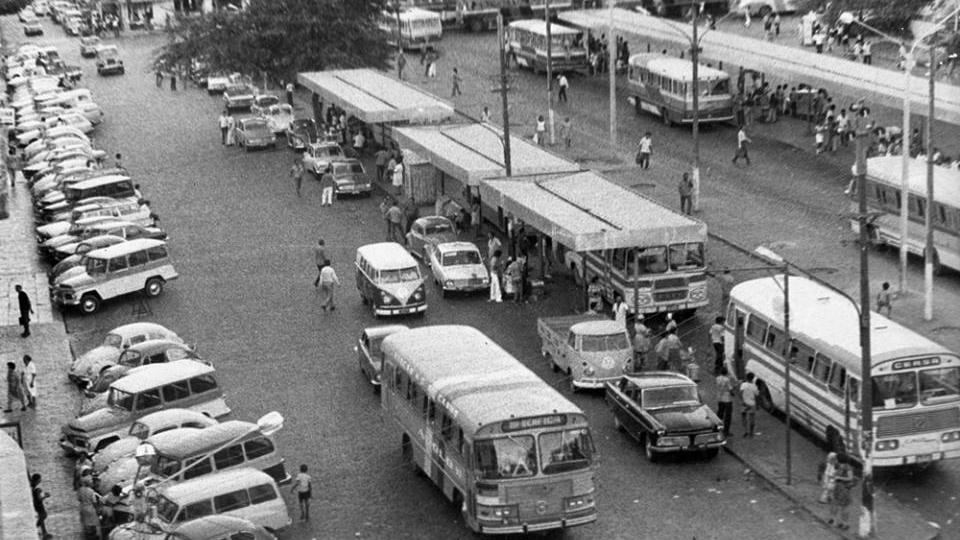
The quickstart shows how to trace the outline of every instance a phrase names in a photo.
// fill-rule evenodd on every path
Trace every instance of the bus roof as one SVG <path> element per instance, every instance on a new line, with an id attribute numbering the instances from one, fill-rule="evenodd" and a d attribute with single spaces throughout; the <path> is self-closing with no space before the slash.
<path id="1" fill-rule="evenodd" d="M 441 17 L 439 13 L 433 11 L 422 9 L 415 7 L 410 7 L 406 8 L 402 8 L 400 12 L 400 18 L 403 20 L 433 20 L 440 21 Z M 396 16 L 396 12 L 384 11 L 384 14 L 392 17 Z"/>
<path id="2" fill-rule="evenodd" d="M 383 242 L 379 243 L 369 244 L 357 248 L 357 253 L 378 270 L 388 270 L 403 269 L 418 266 L 416 261 L 412 257 L 406 249 L 396 242 Z"/>
<path id="3" fill-rule="evenodd" d="M 657 53 L 639 53 L 631 56 L 628 63 L 632 66 L 643 67 L 656 74 L 685 82 L 693 81 L 692 65 L 690 61 Z M 698 71 L 698 76 L 701 80 L 718 79 L 729 79 L 729 74 L 721 70 L 699 64 Z"/>
<path id="4" fill-rule="evenodd" d="M 942 166 L 933 166 L 935 189 L 934 187 L 935 200 L 956 208 L 960 208 L 960 170 Z M 902 156 L 880 156 L 867 159 L 867 176 L 898 189 L 901 187 L 902 169 Z M 926 194 L 926 185 L 927 165 L 925 160 L 909 159 L 908 185 L 910 193 L 925 198 Z"/>
<path id="5" fill-rule="evenodd" d="M 387 357 L 394 358 L 408 369 L 412 378 L 422 383 L 430 397 L 445 404 L 466 434 L 471 435 L 484 426 L 512 419 L 549 414 L 584 414 L 581 410 L 488 337 L 473 327 L 457 325 L 423 327 L 393 334 L 384 339 L 381 347 Z"/>
<path id="6" fill-rule="evenodd" d="M 825 344 L 831 350 L 826 353 L 841 352 L 858 360 L 847 369 L 859 373 L 860 346 L 859 335 L 859 317 L 851 301 L 832 289 L 806 278 L 791 275 L 789 281 L 790 297 L 790 332 L 793 337 L 806 336 L 818 344 Z M 955 354 L 933 341 L 871 310 L 871 344 L 872 366 L 893 359 L 920 354 Z M 783 276 L 753 279 L 736 285 L 730 292 L 731 300 L 749 306 L 751 310 L 771 322 L 783 324 Z"/>
<path id="7" fill-rule="evenodd" d="M 507 26 L 528 31 L 528 32 L 545 36 L 546 34 L 546 22 L 542 19 L 524 19 L 510 22 Z M 575 35 L 582 34 L 582 30 L 577 29 L 555 23 L 551 23 L 550 28 L 551 32 L 551 36 L 564 35 Z"/>

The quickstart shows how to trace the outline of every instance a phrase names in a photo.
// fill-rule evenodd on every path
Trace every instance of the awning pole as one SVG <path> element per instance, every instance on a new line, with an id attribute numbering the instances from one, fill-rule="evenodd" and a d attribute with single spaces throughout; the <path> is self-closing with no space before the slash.
<path id="1" fill-rule="evenodd" d="M 587 278 L 587 264 L 586 257 L 585 253 L 581 253 L 581 279 L 583 290 L 582 297 L 584 301 L 584 311 L 587 311 L 589 308 L 589 300 Z"/>

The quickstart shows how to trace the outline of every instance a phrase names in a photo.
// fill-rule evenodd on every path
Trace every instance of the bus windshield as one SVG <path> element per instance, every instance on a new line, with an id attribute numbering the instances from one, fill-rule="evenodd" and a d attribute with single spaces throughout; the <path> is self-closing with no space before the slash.
<path id="1" fill-rule="evenodd" d="M 536 472 L 536 457 L 534 441 L 534 437 L 530 435 L 517 435 L 501 438 L 476 441 L 475 447 L 477 466 L 483 478 L 492 479 L 512 478 L 533 476 Z"/>
<path id="2" fill-rule="evenodd" d="M 638 250 L 638 270 L 641 275 L 646 274 L 665 273 L 668 267 L 667 262 L 667 254 L 665 246 L 656 246 L 654 247 L 642 248 Z"/>
<path id="3" fill-rule="evenodd" d="M 960 400 L 960 367 L 948 367 L 944 368 L 923 370 L 919 372 L 920 399 L 924 405 Z"/>
<path id="4" fill-rule="evenodd" d="M 686 270 L 704 267 L 703 243 L 694 243 L 674 244 L 670 245 L 670 254 L 669 258 L 671 270 Z"/>
<path id="5" fill-rule="evenodd" d="M 156 510 L 157 516 L 166 523 L 172 523 L 176 516 L 178 508 L 178 505 L 166 497 L 161 495 L 157 498 Z"/>
<path id="6" fill-rule="evenodd" d="M 556 432 L 544 433 L 539 436 L 541 469 L 544 474 L 553 474 L 588 468 L 592 461 L 593 450 L 591 438 L 588 429 L 574 429 Z"/>
<path id="7" fill-rule="evenodd" d="M 873 407 L 888 408 L 908 407 L 916 405 L 918 400 L 917 391 L 917 372 L 911 371 L 886 375 L 876 376 L 872 378 L 873 389 L 872 394 Z"/>
<path id="8" fill-rule="evenodd" d="M 380 271 L 380 283 L 387 284 L 396 283 L 400 283 L 408 281 L 418 280 L 420 276 L 418 269 L 414 266 L 409 268 L 390 270 L 384 270 Z"/>
<path id="9" fill-rule="evenodd" d="M 716 79 L 714 80 L 700 80 L 698 84 L 702 96 L 727 96 L 730 94 L 729 85 L 729 79 Z"/>

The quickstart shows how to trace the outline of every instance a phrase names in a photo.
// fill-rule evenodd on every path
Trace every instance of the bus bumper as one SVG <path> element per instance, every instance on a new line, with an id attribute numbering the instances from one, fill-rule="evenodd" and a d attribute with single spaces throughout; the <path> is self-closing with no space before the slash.
<path id="1" fill-rule="evenodd" d="M 898 466 L 913 464 L 924 464 L 942 460 L 960 457 L 960 449 L 946 451 L 934 452 L 909 456 L 893 457 L 886 458 L 877 456 L 875 452 L 872 458 L 872 464 L 877 467 Z"/>
<path id="2" fill-rule="evenodd" d="M 597 516 L 595 507 L 583 511 L 580 515 L 574 514 L 559 520 L 548 521 L 535 523 L 514 524 L 506 525 L 501 524 L 493 525 L 488 525 L 481 523 L 479 528 L 481 533 L 488 534 L 522 534 L 533 532 L 572 527 L 589 523 L 596 521 Z"/>

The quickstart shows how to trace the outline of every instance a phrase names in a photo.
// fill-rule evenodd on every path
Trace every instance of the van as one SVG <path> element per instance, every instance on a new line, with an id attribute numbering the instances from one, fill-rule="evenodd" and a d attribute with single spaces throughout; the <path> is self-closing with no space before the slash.
<path id="1" fill-rule="evenodd" d="M 142 238 L 87 252 L 85 260 L 85 271 L 57 283 L 51 293 L 54 303 L 63 306 L 78 306 L 82 313 L 89 314 L 96 312 L 105 300 L 142 290 L 149 298 L 160 295 L 166 283 L 179 277 L 170 260 L 166 241 Z"/>
<path id="2" fill-rule="evenodd" d="M 52 211 L 57 203 L 63 203 L 67 206 L 72 207 L 80 200 L 92 197 L 102 197 L 123 198 L 135 196 L 140 196 L 133 181 L 129 176 L 121 175 L 108 175 L 77 182 L 65 187 L 58 195 L 56 192 L 48 193 L 41 201 L 43 211 Z"/>
<path id="3" fill-rule="evenodd" d="M 164 486 L 157 494 L 155 511 L 149 521 L 155 528 L 165 532 L 170 532 L 185 523 L 210 515 L 226 515 L 243 518 L 274 533 L 289 527 L 291 521 L 284 501 L 275 482 L 269 475 L 253 468 L 243 467 Z M 119 540 L 141 538 L 135 523 L 122 525 L 111 534 L 111 538 Z"/>
<path id="4" fill-rule="evenodd" d="M 173 362 L 148 365 L 133 369 L 124 377 L 113 383 L 107 393 L 106 406 L 72 420 L 62 428 L 62 436 L 59 442 L 60 446 L 69 453 L 78 453 L 82 451 L 96 451 L 121 437 L 135 421 L 151 413 L 168 408 L 182 408 L 198 411 L 212 418 L 220 418 L 230 413 L 213 367 L 193 360 L 179 360 Z"/>
<path id="5" fill-rule="evenodd" d="M 356 252 L 356 285 L 363 303 L 370 305 L 374 316 L 424 313 L 427 308 L 426 291 L 423 278 L 418 264 L 403 246 L 393 241 L 360 246 Z"/>

